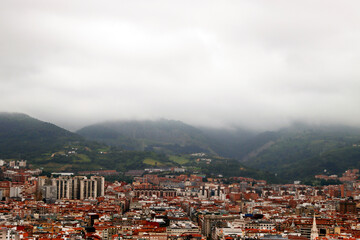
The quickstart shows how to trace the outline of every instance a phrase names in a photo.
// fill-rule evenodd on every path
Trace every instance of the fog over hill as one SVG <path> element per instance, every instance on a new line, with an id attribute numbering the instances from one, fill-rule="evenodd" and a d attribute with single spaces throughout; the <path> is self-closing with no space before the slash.
<path id="1" fill-rule="evenodd" d="M 76 132 L 87 138 L 103 142 L 112 145 L 121 146 L 127 149 L 142 150 L 152 150 L 161 148 L 168 149 L 177 146 L 179 153 L 198 151 L 203 151 L 217 154 L 222 156 L 235 158 L 241 161 L 248 161 L 257 157 L 264 151 L 276 147 L 280 144 L 284 145 L 284 150 L 299 158 L 304 156 L 296 156 L 300 153 L 290 147 L 295 144 L 295 148 L 303 149 L 305 151 L 309 151 L 308 146 L 317 145 L 315 152 L 324 152 L 335 147 L 350 146 L 358 141 L 360 134 L 360 129 L 341 125 L 310 125 L 303 123 L 295 123 L 289 127 L 280 129 L 275 131 L 266 131 L 260 132 L 245 130 L 240 128 L 234 129 L 215 128 L 195 127 L 179 121 L 161 119 L 156 121 L 110 121 L 87 126 Z M 190 148 L 189 150 L 181 149 L 183 148 Z"/>
<path id="2" fill-rule="evenodd" d="M 171 144 L 171 142 L 182 140 L 171 146 L 166 148 L 168 154 L 164 154 L 163 150 L 158 148 L 150 149 L 146 151 L 128 151 L 123 147 L 120 148 L 93 141 L 89 141 L 79 135 L 70 132 L 57 126 L 31 117 L 25 114 L 17 113 L 0 113 L 0 159 L 7 159 L 7 161 L 18 159 L 26 159 L 31 167 L 38 167 L 42 169 L 46 172 L 61 171 L 77 171 L 107 169 L 119 171 L 123 173 L 131 169 L 142 169 L 156 166 L 167 167 L 182 166 L 179 164 L 185 164 L 190 168 L 201 166 L 201 171 L 206 174 L 210 175 L 215 174 L 222 174 L 225 176 L 236 176 L 238 175 L 265 178 L 268 176 L 261 171 L 248 168 L 241 163 L 233 159 L 226 159 L 212 155 L 213 160 L 211 165 L 195 162 L 196 159 L 190 155 L 171 155 L 176 153 L 180 150 L 184 150 L 194 152 L 201 150 L 197 145 L 183 147 L 177 144 L 185 144 L 191 139 L 188 134 L 193 133 L 195 143 L 202 139 L 198 135 L 199 131 L 192 127 L 177 121 L 169 121 L 138 123 L 127 123 L 135 127 L 131 129 L 124 129 L 129 132 L 134 140 L 135 148 L 137 143 L 143 144 L 144 139 L 138 138 L 146 136 L 148 142 L 157 143 L 166 141 Z M 150 127 L 149 130 L 140 127 L 145 124 Z M 109 136 L 107 131 L 100 136 Z M 101 129 L 97 132 L 101 134 Z"/>
<path id="3" fill-rule="evenodd" d="M 116 121 L 100 123 L 85 127 L 76 133 L 72 133 L 53 124 L 42 121 L 21 113 L 0 113 L 0 158 L 23 158 L 28 159 L 30 163 L 53 170 L 60 169 L 67 170 L 82 169 L 115 168 L 123 171 L 130 169 L 139 169 L 149 166 L 153 161 L 157 161 L 164 166 L 179 165 L 174 159 L 195 152 L 205 152 L 216 159 L 216 165 L 205 165 L 203 170 L 209 173 L 213 171 L 233 176 L 240 174 L 247 174 L 251 176 L 262 176 L 272 180 L 277 175 L 277 181 L 290 181 L 298 179 L 309 179 L 325 170 L 329 174 L 339 174 L 349 168 L 360 168 L 360 129 L 346 126 L 334 125 L 311 125 L 300 123 L 275 131 L 256 132 L 240 129 L 214 129 L 194 127 L 179 121 L 170 120 L 146 121 Z M 71 149 L 76 149 L 77 153 L 70 155 L 65 153 Z M 105 157 L 102 151 L 111 151 Z M 239 168 L 247 167 L 244 171 Z"/>
<path id="4" fill-rule="evenodd" d="M 178 121 L 164 120 L 156 121 L 120 121 L 99 123 L 85 127 L 77 132 L 85 138 L 98 141 L 131 150 L 147 150 L 171 154 L 186 154 L 200 151 L 238 160 L 248 166 L 275 174 L 281 179 L 292 180 L 309 178 L 326 170 L 331 174 L 339 174 L 348 168 L 360 168 L 360 129 L 341 125 L 310 125 L 298 122 L 289 127 L 273 131 L 256 132 L 240 129 L 229 129 L 197 128 Z"/>

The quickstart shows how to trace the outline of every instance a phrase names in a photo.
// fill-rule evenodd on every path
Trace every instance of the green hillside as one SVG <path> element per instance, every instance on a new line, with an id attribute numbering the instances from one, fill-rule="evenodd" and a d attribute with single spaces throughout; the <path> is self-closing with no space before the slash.
<path id="1" fill-rule="evenodd" d="M 325 169 L 328 162 L 328 168 L 335 174 L 340 174 L 345 169 L 352 167 L 358 160 L 355 153 L 358 149 L 353 149 L 352 145 L 360 142 L 360 133 L 359 129 L 353 128 L 334 126 L 322 127 L 296 126 L 291 128 L 280 130 L 278 139 L 270 146 L 266 149 L 260 152 L 255 156 L 249 158 L 244 163 L 249 166 L 258 169 L 266 170 L 277 174 L 285 180 L 301 179 L 312 176 L 319 173 Z M 331 165 L 336 166 L 336 168 L 331 168 Z"/>
<path id="2" fill-rule="evenodd" d="M 340 175 L 348 169 L 360 169 L 360 147 L 346 147 L 332 150 L 315 157 L 305 159 L 295 163 L 291 166 L 287 168 L 282 168 L 279 172 L 279 177 L 286 179 L 296 180 L 297 179 L 307 179 L 317 174 L 325 174 L 331 175 L 333 174 Z"/>
<path id="3" fill-rule="evenodd" d="M 70 142 L 84 141 L 82 137 L 78 135 L 56 126 L 50 123 L 45 122 L 32 118 L 27 115 L 18 113 L 0 113 L 0 158 L 15 158 L 19 157 L 26 158 L 31 158 L 36 156 L 41 153 L 52 151 L 62 147 Z"/>
<path id="4" fill-rule="evenodd" d="M 122 147 L 123 149 L 134 150 L 160 151 L 166 153 L 181 153 L 206 152 L 213 152 L 213 150 L 209 147 L 208 140 L 200 130 L 196 128 L 178 121 L 166 120 L 159 120 L 157 121 L 120 121 L 100 123 L 82 128 L 77 133 L 88 139 L 99 141 L 110 145 Z"/>
<path id="5" fill-rule="evenodd" d="M 204 173 L 211 176 L 218 174 L 226 176 L 250 176 L 273 181 L 287 182 L 307 179 L 325 171 L 329 174 L 340 174 L 348 168 L 360 168 L 360 129 L 338 126 L 313 126 L 298 124 L 278 131 L 257 133 L 238 129 L 230 130 L 202 128 L 196 128 L 178 121 L 163 120 L 155 121 L 123 121 L 103 123 L 86 127 L 78 131 L 79 134 L 73 133 L 49 123 L 32 118 L 24 114 L 12 113 L 0 113 L 0 159 L 27 159 L 32 166 L 41 167 L 50 171 L 73 171 L 82 170 L 113 169 L 124 172 L 131 169 L 142 169 L 150 167 L 176 167 L 183 166 L 194 172 Z M 213 161 L 208 162 L 189 155 L 196 152 L 205 152 Z"/>
<path id="6" fill-rule="evenodd" d="M 16 113 L 0 113 L 0 159 L 27 159 L 29 163 L 37 167 L 41 167 L 47 170 L 73 171 L 80 170 L 111 169 L 115 169 L 121 171 L 125 171 L 128 169 L 139 169 L 152 165 L 144 163 L 144 159 L 155 159 L 164 166 L 168 166 L 173 165 L 173 162 L 169 161 L 165 155 L 149 152 L 124 151 L 119 148 L 112 148 L 103 144 L 89 141 L 77 134 L 68 131 L 53 124 L 41 121 L 24 114 Z"/>
<path id="7" fill-rule="evenodd" d="M 83 128 L 78 133 L 87 138 L 130 149 L 155 151 L 170 154 L 185 154 L 193 152 L 207 152 L 217 156 L 235 159 L 256 170 L 267 171 L 269 175 L 278 177 L 284 181 L 300 180 L 314 176 L 318 171 L 314 171 L 314 166 L 321 168 L 328 162 L 338 167 L 332 171 L 338 175 L 345 169 L 355 165 L 349 162 L 354 162 L 351 146 L 360 142 L 360 129 L 342 126 L 319 126 L 302 124 L 298 123 L 280 130 L 257 133 L 240 129 L 229 130 L 225 129 L 196 128 L 177 121 L 160 120 L 162 121 L 125 121 L 97 124 Z M 344 157 L 318 159 L 323 156 L 331 156 L 339 151 L 343 153 Z M 319 160 L 322 164 L 317 166 Z M 221 164 L 216 168 L 221 169 Z M 309 161 L 314 161 L 311 165 Z M 212 168 L 214 164 L 207 169 Z"/>
<path id="8" fill-rule="evenodd" d="M 276 139 L 277 137 L 276 132 L 266 132 L 258 133 L 238 128 L 232 129 L 226 129 L 204 128 L 199 128 L 202 132 L 206 140 L 206 144 L 215 152 L 220 156 L 223 156 L 229 158 L 234 158 L 240 160 L 247 156 L 251 152 L 259 148 L 268 142 Z"/>
<path id="9" fill-rule="evenodd" d="M 203 173 L 212 176 L 217 174 L 221 174 L 225 176 L 263 176 L 259 171 L 250 170 L 238 161 L 229 159 L 225 159 L 214 156 L 211 165 L 199 160 L 195 157 L 190 155 L 168 155 L 160 152 L 148 151 L 135 151 L 125 150 L 120 147 L 106 145 L 102 143 L 86 140 L 78 134 L 73 133 L 49 123 L 38 120 L 24 114 L 12 113 L 0 113 L 0 159 L 10 160 L 11 159 L 25 159 L 34 167 L 42 168 L 45 172 L 58 171 L 75 171 L 109 169 L 124 172 L 135 169 L 141 169 L 155 167 L 176 167 L 185 166 L 190 172 Z M 124 131 L 135 136 L 137 141 L 139 136 L 145 141 L 154 144 L 166 144 L 171 148 L 178 150 L 182 150 L 186 149 L 195 152 L 200 149 L 189 144 L 194 143 L 202 144 L 202 137 L 198 130 L 179 122 L 171 121 L 169 122 L 153 123 L 152 122 L 133 125 L 127 125 Z M 100 131 L 99 133 L 108 137 L 114 131 Z M 224 160 L 228 164 L 223 164 Z M 166 141 L 171 140 L 170 144 Z"/>
<path id="10" fill-rule="evenodd" d="M 152 152 L 138 151 L 124 151 L 120 149 L 107 147 L 107 150 L 102 144 L 86 142 L 80 144 L 68 146 L 64 146 L 64 148 L 59 151 L 51 153 L 52 154 L 47 153 L 40 155 L 36 158 L 30 159 L 30 163 L 37 167 L 41 167 L 48 171 L 72 171 L 95 170 L 105 169 L 112 170 L 116 170 L 122 172 L 133 169 L 142 169 L 154 166 L 145 160 L 152 159 L 160 164 L 157 165 L 165 167 L 168 166 L 180 166 L 169 160 L 165 155 Z"/>
<path id="11" fill-rule="evenodd" d="M 197 152 L 203 152 L 240 160 L 248 154 L 269 142 L 277 139 L 277 133 L 271 132 L 257 133 L 241 129 L 233 129 L 197 128 L 181 122 L 163 119 L 156 121 L 122 121 L 108 122 L 91 125 L 80 129 L 77 133 L 88 139 L 105 143 L 114 146 L 118 146 L 130 150 L 140 150 L 155 151 L 170 154 L 187 154 Z"/>

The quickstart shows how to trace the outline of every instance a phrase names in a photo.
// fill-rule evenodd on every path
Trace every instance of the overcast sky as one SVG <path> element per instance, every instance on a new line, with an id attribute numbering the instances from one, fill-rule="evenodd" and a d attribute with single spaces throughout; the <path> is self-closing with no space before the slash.
<path id="1" fill-rule="evenodd" d="M 318 123 L 337 123 L 360 125 L 360 1 L 305 0 L 263 1 L 201 1 L 193 0 L 169 1 L 133 0 L 129 1 L 53 0 L 35 1 L 2 0 L 0 6 L 0 111 L 21 112 L 72 130 L 78 129 L 84 125 L 106 120 L 119 119 L 149 119 L 164 118 L 184 121 L 189 124 L 212 126 L 242 126 L 265 129 L 282 126 L 296 120 Z"/>

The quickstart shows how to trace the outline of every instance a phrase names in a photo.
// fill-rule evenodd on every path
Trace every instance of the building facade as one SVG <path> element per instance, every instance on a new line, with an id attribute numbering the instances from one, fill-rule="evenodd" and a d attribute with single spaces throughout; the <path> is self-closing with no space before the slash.
<path id="1" fill-rule="evenodd" d="M 56 178 L 52 178 L 47 181 L 43 179 L 39 180 L 39 187 L 42 188 L 48 185 L 56 187 L 56 199 L 81 199 L 79 200 L 88 199 L 94 199 L 101 196 L 104 196 L 105 188 L 105 182 L 104 177 L 100 176 L 92 176 L 88 178 L 84 176 L 71 176 L 68 175 L 64 176 L 60 176 Z"/>

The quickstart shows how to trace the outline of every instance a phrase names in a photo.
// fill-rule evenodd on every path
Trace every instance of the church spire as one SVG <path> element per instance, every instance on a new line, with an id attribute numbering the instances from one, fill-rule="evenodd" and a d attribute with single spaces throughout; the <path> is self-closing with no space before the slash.
<path id="1" fill-rule="evenodd" d="M 312 226 L 310 239 L 313 240 L 314 240 L 319 237 L 318 231 L 316 223 L 315 213 L 314 215 L 313 220 L 313 226 Z"/>
<path id="2" fill-rule="evenodd" d="M 296 226 L 294 222 L 294 218 L 292 221 L 292 223 L 290 227 L 291 229 L 295 229 Z"/>

